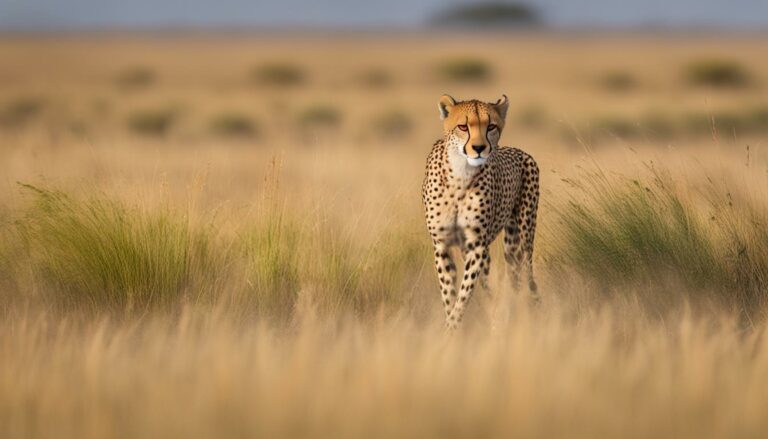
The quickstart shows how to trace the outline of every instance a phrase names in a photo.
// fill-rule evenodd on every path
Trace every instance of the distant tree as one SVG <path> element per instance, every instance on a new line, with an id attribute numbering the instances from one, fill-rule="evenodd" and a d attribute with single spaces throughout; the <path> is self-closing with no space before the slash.
<path id="1" fill-rule="evenodd" d="M 539 15 L 532 6 L 521 3 L 497 2 L 486 2 L 451 6 L 436 14 L 429 22 L 437 26 L 457 26 L 477 28 L 494 27 L 523 27 L 539 25 L 541 21 Z"/>

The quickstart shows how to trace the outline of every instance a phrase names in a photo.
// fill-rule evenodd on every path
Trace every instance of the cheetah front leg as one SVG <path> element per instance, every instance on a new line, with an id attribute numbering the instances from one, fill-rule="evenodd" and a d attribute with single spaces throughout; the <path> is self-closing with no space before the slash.
<path id="1" fill-rule="evenodd" d="M 441 299 L 444 305 L 446 319 L 450 314 L 453 308 L 456 297 L 455 279 L 456 275 L 456 267 L 448 250 L 448 246 L 444 242 L 435 241 L 433 243 L 435 251 L 435 262 L 437 274 L 441 289 Z"/>
<path id="2" fill-rule="evenodd" d="M 462 319 L 467 305 L 478 281 L 485 276 L 490 264 L 490 257 L 487 249 L 487 245 L 474 242 L 468 242 L 464 257 L 465 265 L 464 273 L 458 296 L 451 312 L 447 317 L 446 325 L 450 329 L 454 329 L 458 326 Z M 480 281 L 485 284 L 485 279 Z"/>

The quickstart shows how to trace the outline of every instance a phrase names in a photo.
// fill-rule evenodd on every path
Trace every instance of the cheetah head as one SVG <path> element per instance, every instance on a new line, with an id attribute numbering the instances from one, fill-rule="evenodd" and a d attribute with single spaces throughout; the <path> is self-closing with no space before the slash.
<path id="1" fill-rule="evenodd" d="M 477 167 L 485 164 L 491 154 L 497 149 L 500 136 L 505 122 L 505 118 L 508 107 L 508 100 L 505 94 L 496 103 L 487 103 L 476 100 L 462 101 L 457 101 L 449 95 L 443 95 L 439 101 L 439 107 L 440 115 L 444 125 L 445 139 L 448 145 L 455 146 L 461 156 L 466 158 L 469 165 Z"/>

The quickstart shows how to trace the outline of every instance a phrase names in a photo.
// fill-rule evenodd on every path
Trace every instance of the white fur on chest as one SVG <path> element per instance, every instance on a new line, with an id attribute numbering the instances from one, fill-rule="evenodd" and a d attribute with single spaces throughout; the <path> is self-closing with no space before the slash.
<path id="1" fill-rule="evenodd" d="M 436 222 L 439 230 L 438 234 L 447 244 L 462 246 L 465 240 L 465 229 L 475 225 L 470 217 L 472 210 L 479 202 L 478 198 L 469 196 L 474 191 L 470 186 L 480 167 L 472 166 L 467 162 L 467 158 L 454 149 L 448 151 L 448 162 L 450 174 L 444 197 L 439 207 L 441 214 Z"/>
<path id="2" fill-rule="evenodd" d="M 451 176 L 455 179 L 459 186 L 463 185 L 460 183 L 469 183 L 474 176 L 478 172 L 479 167 L 470 165 L 468 162 L 466 157 L 461 154 L 456 150 L 448 152 L 448 160 L 451 172 Z"/>

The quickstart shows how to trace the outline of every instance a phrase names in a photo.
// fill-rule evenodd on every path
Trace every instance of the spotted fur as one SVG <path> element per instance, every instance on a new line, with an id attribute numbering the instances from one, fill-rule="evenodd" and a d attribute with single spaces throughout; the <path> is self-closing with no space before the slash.
<path id="1" fill-rule="evenodd" d="M 474 100 L 458 102 L 446 95 L 440 99 L 439 107 L 444 123 L 444 137 L 435 143 L 427 160 L 426 174 L 422 189 L 427 227 L 433 241 L 435 261 L 448 328 L 455 328 L 460 322 L 477 282 L 486 287 L 490 264 L 489 246 L 501 231 L 505 230 L 504 253 L 513 287 L 518 288 L 522 271 L 527 272 L 529 290 L 535 298 L 537 287 L 533 275 L 532 260 L 539 192 L 539 170 L 533 158 L 522 150 L 498 145 L 508 105 L 506 96 L 492 104 Z M 457 266 L 448 250 L 457 246 L 462 253 L 464 265 L 457 294 Z"/>

